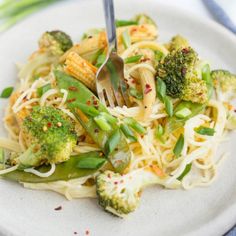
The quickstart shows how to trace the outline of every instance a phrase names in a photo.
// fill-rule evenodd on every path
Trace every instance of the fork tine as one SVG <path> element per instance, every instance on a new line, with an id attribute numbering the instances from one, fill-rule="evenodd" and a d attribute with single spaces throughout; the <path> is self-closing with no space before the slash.
<path id="1" fill-rule="evenodd" d="M 113 107 L 111 108 L 115 107 L 115 98 L 112 87 L 110 86 L 106 86 L 105 88 L 104 86 L 104 91 L 106 95 L 108 102 L 110 106 L 111 107 Z"/>

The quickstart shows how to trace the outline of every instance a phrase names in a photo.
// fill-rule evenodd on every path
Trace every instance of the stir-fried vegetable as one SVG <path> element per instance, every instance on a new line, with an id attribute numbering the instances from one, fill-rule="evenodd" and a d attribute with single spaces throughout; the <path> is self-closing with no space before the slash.
<path id="1" fill-rule="evenodd" d="M 74 113 L 76 117 L 87 132 L 91 137 L 102 149 L 105 153 L 106 143 L 112 140 L 113 131 L 119 128 L 117 124 L 113 122 L 109 121 L 108 117 L 103 115 L 105 114 L 109 115 L 107 110 L 103 104 L 97 99 L 93 93 L 86 88 L 83 84 L 76 80 L 72 77 L 60 71 L 54 71 L 57 82 L 57 86 L 61 89 L 64 89 L 68 91 L 67 103 L 67 107 Z M 109 153 L 108 158 L 115 170 L 122 173 L 129 164 L 131 156 L 128 144 L 122 132 L 120 135 L 119 141 L 115 149 Z M 100 114 L 96 117 L 84 113 L 76 103 L 83 104 L 95 108 Z M 76 88 L 76 90 L 70 90 L 70 86 Z M 107 124 L 113 128 L 111 129 L 107 129 Z M 102 117 L 103 123 L 100 118 L 98 122 L 98 117 Z"/>
<path id="2" fill-rule="evenodd" d="M 78 154 L 80 155 L 69 157 L 71 158 L 67 161 L 56 165 L 56 168 L 54 173 L 48 177 L 43 178 L 38 176 L 31 173 L 25 172 L 22 170 L 16 170 L 7 174 L 3 175 L 3 177 L 14 181 L 32 183 L 45 183 L 54 181 L 67 180 L 78 178 L 94 174 L 105 162 L 105 158 L 101 157 L 100 152 L 89 152 L 91 153 Z M 42 173 L 48 172 L 50 170 L 50 166 L 46 165 L 43 165 L 35 169 Z"/>

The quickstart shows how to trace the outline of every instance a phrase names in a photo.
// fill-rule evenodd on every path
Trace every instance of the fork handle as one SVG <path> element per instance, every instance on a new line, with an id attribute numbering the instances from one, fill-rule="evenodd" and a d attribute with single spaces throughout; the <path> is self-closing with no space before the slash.
<path id="1" fill-rule="evenodd" d="M 117 52 L 117 41 L 116 34 L 115 17 L 113 0 L 103 0 L 103 4 L 105 15 L 106 27 L 108 43 L 109 53 L 110 53 L 113 51 Z"/>

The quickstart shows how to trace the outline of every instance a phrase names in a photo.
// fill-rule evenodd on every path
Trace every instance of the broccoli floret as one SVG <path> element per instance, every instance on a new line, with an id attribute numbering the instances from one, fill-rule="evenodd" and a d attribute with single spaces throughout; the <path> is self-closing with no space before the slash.
<path id="1" fill-rule="evenodd" d="M 156 25 L 155 21 L 148 16 L 149 15 L 143 14 L 139 14 L 137 15 L 131 20 L 135 21 L 139 24 L 151 24 L 156 26 Z"/>
<path id="2" fill-rule="evenodd" d="M 186 48 L 190 46 L 188 40 L 181 36 L 181 35 L 177 35 L 173 37 L 169 43 L 165 45 L 166 47 L 169 51 L 172 51 L 176 50 Z"/>
<path id="3" fill-rule="evenodd" d="M 153 172 L 151 168 L 143 168 L 132 172 L 125 175 L 118 174 L 108 170 L 98 175 L 96 181 L 97 193 L 99 204 L 107 211 L 113 214 L 118 216 L 123 217 L 133 211 L 138 207 L 140 200 L 140 193 L 143 188 L 153 184 L 159 184 L 165 186 L 169 188 L 178 188 L 181 183 L 177 180 L 168 185 L 166 183 L 168 177 L 160 177 Z"/>
<path id="4" fill-rule="evenodd" d="M 228 71 L 224 70 L 213 70 L 211 73 L 211 78 L 212 76 L 214 86 L 216 90 L 216 95 L 218 100 L 228 102 L 232 101 L 231 100 L 236 98 L 236 75 L 233 74 Z"/>
<path id="5" fill-rule="evenodd" d="M 61 55 L 68 50 L 73 46 L 73 43 L 69 35 L 61 31 L 52 31 L 48 32 L 45 32 L 41 37 L 39 41 L 39 47 L 43 49 L 47 49 L 47 51 L 49 51 L 54 55 Z"/>
<path id="6" fill-rule="evenodd" d="M 190 47 L 184 48 L 173 51 L 169 53 L 159 65 L 157 71 L 157 76 L 165 81 L 166 87 L 166 94 L 174 98 L 179 98 L 186 101 L 190 101 L 196 103 L 203 103 L 207 102 L 208 98 L 208 91 L 206 81 L 202 79 L 201 74 L 204 63 L 200 61 L 196 52 Z"/>
<path id="7" fill-rule="evenodd" d="M 73 147 L 76 145 L 77 137 L 76 138 L 74 123 L 61 111 L 53 107 L 35 107 L 30 115 L 24 119 L 22 126 L 22 132 L 25 142 L 28 147 L 27 151 L 18 158 L 20 163 L 24 166 L 38 166 L 44 163 L 54 163 L 56 164 L 68 160 L 72 151 Z"/>

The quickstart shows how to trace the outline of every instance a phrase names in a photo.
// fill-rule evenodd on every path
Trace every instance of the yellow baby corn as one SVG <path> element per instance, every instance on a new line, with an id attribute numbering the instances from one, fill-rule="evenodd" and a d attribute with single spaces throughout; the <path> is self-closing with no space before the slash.
<path id="1" fill-rule="evenodd" d="M 65 66 L 64 68 L 65 72 L 71 75 L 82 82 L 83 83 L 89 88 L 93 91 L 96 91 L 95 79 L 96 77 L 97 68 L 84 59 L 75 52 L 71 51 L 72 52 L 68 53 L 65 59 Z"/>

